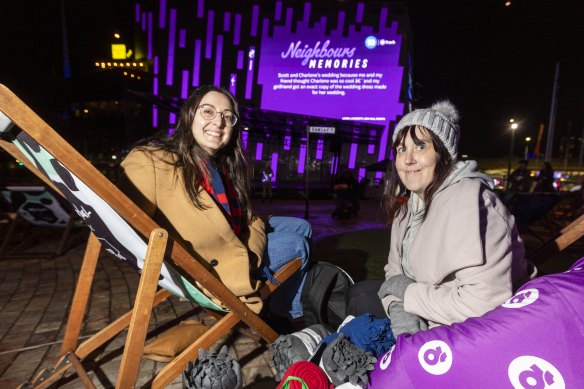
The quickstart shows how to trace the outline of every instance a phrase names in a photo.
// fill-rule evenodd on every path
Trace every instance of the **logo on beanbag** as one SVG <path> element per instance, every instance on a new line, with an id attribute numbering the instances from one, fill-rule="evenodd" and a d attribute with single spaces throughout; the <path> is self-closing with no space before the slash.
<path id="1" fill-rule="evenodd" d="M 515 389 L 565 389 L 565 382 L 561 374 L 552 364 L 545 360 L 534 356 L 521 356 L 514 359 L 508 367 L 508 375 L 511 383 Z"/>
<path id="2" fill-rule="evenodd" d="M 395 348 L 395 343 L 394 345 L 383 357 L 380 362 L 380 366 L 381 370 L 385 370 L 390 364 L 391 362 L 392 354 Z"/>
<path id="3" fill-rule="evenodd" d="M 432 375 L 442 375 L 449 371 L 452 365 L 453 356 L 450 347 L 445 342 L 438 340 L 434 340 L 426 343 L 421 347 L 418 353 L 418 358 L 422 368 Z"/>
<path id="4" fill-rule="evenodd" d="M 509 308 L 521 308 L 531 304 L 537 300 L 539 296 L 539 292 L 538 289 L 532 288 L 531 289 L 527 289 L 519 291 L 512 297 L 502 304 L 502 307 Z"/>

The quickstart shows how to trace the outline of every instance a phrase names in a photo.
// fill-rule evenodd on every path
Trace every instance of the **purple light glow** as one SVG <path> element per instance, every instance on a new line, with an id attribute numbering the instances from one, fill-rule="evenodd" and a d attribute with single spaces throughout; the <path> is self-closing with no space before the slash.
<path id="1" fill-rule="evenodd" d="M 254 46 L 250 46 L 248 53 L 248 68 L 246 74 L 246 83 L 245 98 L 249 100 L 252 96 L 253 78 L 253 63 L 254 65 L 256 51 Z"/>
<path id="2" fill-rule="evenodd" d="M 195 42 L 194 55 L 192 75 L 192 86 L 198 86 L 199 84 L 199 78 L 200 72 L 199 72 L 201 60 L 202 41 L 198 39 Z"/>
<path id="3" fill-rule="evenodd" d="M 173 127 L 169 127 L 167 131 L 167 133 L 169 137 L 172 136 L 175 130 Z"/>
<path id="4" fill-rule="evenodd" d="M 224 15 L 224 25 L 223 29 L 225 33 L 226 32 L 230 31 L 231 21 L 231 13 L 229 12 L 225 12 Z"/>
<path id="5" fill-rule="evenodd" d="M 375 173 L 375 177 L 377 180 L 381 180 L 383 176 L 383 173 L 381 172 L 377 172 Z"/>
<path id="6" fill-rule="evenodd" d="M 357 156 L 358 144 L 356 143 L 352 143 L 351 146 L 349 159 L 348 166 L 349 169 L 353 169 L 355 168 L 356 156 Z"/>
<path id="7" fill-rule="evenodd" d="M 311 7 L 311 3 L 307 2 L 305 2 L 304 5 L 303 24 L 304 22 L 307 26 L 308 25 L 310 17 Z"/>
<path id="8" fill-rule="evenodd" d="M 232 73 L 230 76 L 230 80 L 229 89 L 231 94 L 235 96 L 236 94 L 237 76 L 237 74 Z"/>
<path id="9" fill-rule="evenodd" d="M 366 169 L 364 168 L 359 168 L 358 173 L 358 181 L 360 182 L 366 175 Z"/>
<path id="10" fill-rule="evenodd" d="M 155 105 L 153 105 L 152 108 L 152 126 L 153 128 L 157 128 L 158 126 L 158 107 Z"/>
<path id="11" fill-rule="evenodd" d="M 324 145 L 324 140 L 322 139 L 318 139 L 317 142 L 316 148 L 316 152 L 315 159 L 318 160 L 322 160 Z"/>
<path id="12" fill-rule="evenodd" d="M 382 8 L 380 14 L 379 30 L 380 29 L 382 29 L 386 27 L 388 14 L 388 9 L 386 8 Z"/>
<path id="13" fill-rule="evenodd" d="M 286 8 L 286 17 L 285 26 L 287 29 L 291 28 L 292 24 L 293 12 L 293 8 Z"/>
<path id="14" fill-rule="evenodd" d="M 158 77 L 153 77 L 153 95 L 157 96 L 159 93 L 159 84 Z"/>
<path id="15" fill-rule="evenodd" d="M 281 1 L 277 1 L 275 4 L 274 20 L 276 21 L 280 21 L 282 16 L 282 3 Z"/>
<path id="16" fill-rule="evenodd" d="M 239 45 L 240 43 L 241 24 L 241 20 L 242 16 L 240 14 L 236 14 L 235 16 L 234 25 L 234 33 L 233 44 L 235 45 Z"/>
<path id="17" fill-rule="evenodd" d="M 337 33 L 342 34 L 344 28 L 345 16 L 345 12 L 341 11 L 340 10 L 338 14 Z"/>
<path id="18" fill-rule="evenodd" d="M 153 55 L 153 14 L 152 12 L 148 12 L 148 22 L 147 43 L 147 57 L 150 61 L 151 60 Z"/>
<path id="19" fill-rule="evenodd" d="M 214 13 L 213 9 L 208 11 L 207 22 L 206 38 L 205 55 L 205 59 L 210 59 L 212 54 L 212 43 L 213 37 L 214 17 Z"/>
<path id="20" fill-rule="evenodd" d="M 140 9 L 140 5 L 141 4 L 137 3 L 135 5 L 135 21 L 137 24 L 140 20 L 140 14 L 141 16 Z"/>
<path id="21" fill-rule="evenodd" d="M 159 9 L 159 28 L 163 30 L 166 26 L 166 17 L 167 1 L 165 0 L 160 0 Z"/>
<path id="22" fill-rule="evenodd" d="M 256 150 L 255 159 L 261 161 L 263 157 L 263 143 L 259 142 L 256 145 Z"/>
<path id="23" fill-rule="evenodd" d="M 221 86 L 221 73 L 222 59 L 223 41 L 223 37 L 222 35 L 218 35 L 217 37 L 215 62 L 215 66 L 214 85 L 217 86 Z"/>
<path id="24" fill-rule="evenodd" d="M 169 112 L 169 124 L 176 124 L 176 114 L 171 112 L 170 114 Z"/>
<path id="25" fill-rule="evenodd" d="M 258 25 L 259 21 L 259 5 L 254 5 L 252 8 L 251 30 L 250 35 L 253 37 L 257 36 Z"/>
<path id="26" fill-rule="evenodd" d="M 285 137 L 284 135 L 284 141 L 283 150 L 289 151 L 290 150 L 291 142 L 291 137 L 290 135 L 286 135 Z"/>
<path id="27" fill-rule="evenodd" d="M 237 61 L 237 69 L 243 69 L 244 63 L 244 51 L 242 50 L 238 50 Z"/>
<path id="28" fill-rule="evenodd" d="M 186 29 L 181 29 L 183 28 L 179 29 L 179 47 L 181 48 L 185 48 L 186 44 Z"/>
<path id="29" fill-rule="evenodd" d="M 331 161 L 330 174 L 333 175 L 336 173 L 336 167 L 337 159 L 336 155 L 334 155 L 331 157 Z"/>
<path id="30" fill-rule="evenodd" d="M 166 78 L 166 85 L 173 85 L 174 59 L 175 46 L 176 24 L 176 9 L 170 9 L 170 24 L 169 28 L 168 49 L 167 65 Z"/>
<path id="31" fill-rule="evenodd" d="M 204 0 L 198 0 L 197 3 L 197 18 L 203 18 L 204 12 Z"/>
<path id="32" fill-rule="evenodd" d="M 298 166 L 297 170 L 298 174 L 303 174 L 305 170 L 306 156 L 306 144 L 301 144 L 300 147 L 298 162 Z M 301 140 L 306 141 L 305 137 Z"/>
<path id="33" fill-rule="evenodd" d="M 248 141 L 248 131 L 242 131 L 241 134 L 241 138 L 242 144 L 244 151 L 247 151 Z"/>
<path id="34" fill-rule="evenodd" d="M 181 94 L 181 98 L 186 99 L 188 96 L 188 90 L 189 76 L 189 72 L 188 70 L 184 70 L 182 71 Z"/>
<path id="35" fill-rule="evenodd" d="M 159 57 L 157 56 L 154 57 L 153 66 L 153 73 L 154 75 L 158 75 L 159 73 Z"/>
<path id="36" fill-rule="evenodd" d="M 271 168 L 273 172 L 273 176 L 272 178 L 273 182 L 276 182 L 277 178 L 278 160 L 279 156 L 277 152 L 273 152 L 271 158 Z"/>
<path id="37" fill-rule="evenodd" d="M 362 23 L 363 19 L 364 9 L 364 3 L 358 3 L 357 5 L 356 22 L 358 23 Z"/>
<path id="38" fill-rule="evenodd" d="M 374 154 L 375 152 L 375 144 L 369 144 L 367 149 L 367 153 L 370 154 Z"/>
<path id="39" fill-rule="evenodd" d="M 146 31 L 146 25 L 147 21 L 146 16 L 146 12 L 144 12 L 142 13 L 141 22 L 141 29 L 142 31 Z"/>

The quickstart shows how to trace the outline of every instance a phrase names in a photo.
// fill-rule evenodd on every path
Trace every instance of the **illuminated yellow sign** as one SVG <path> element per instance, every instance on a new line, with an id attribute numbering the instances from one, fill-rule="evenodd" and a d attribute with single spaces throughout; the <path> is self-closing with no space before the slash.
<path id="1" fill-rule="evenodd" d="M 111 45 L 112 51 L 112 59 L 117 60 L 125 60 L 126 58 L 126 45 L 124 44 L 113 44 Z"/>

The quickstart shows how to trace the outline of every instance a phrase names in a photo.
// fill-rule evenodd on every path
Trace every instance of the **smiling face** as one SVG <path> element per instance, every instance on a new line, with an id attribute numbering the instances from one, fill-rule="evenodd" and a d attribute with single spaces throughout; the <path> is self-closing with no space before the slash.
<path id="1" fill-rule="evenodd" d="M 415 133 L 416 141 L 412 138 L 410 130 L 398 146 L 396 146 L 396 159 L 395 166 L 401 181 L 407 189 L 417 194 L 420 198 L 424 199 L 424 193 L 426 189 L 432 182 L 439 156 L 433 146 L 432 141 L 426 129 L 422 127 L 416 126 Z"/>
<path id="2" fill-rule="evenodd" d="M 215 91 L 211 91 L 202 98 L 196 111 L 194 119 L 191 127 L 193 136 L 202 149 L 211 156 L 215 154 L 229 143 L 234 129 L 225 122 L 221 113 L 225 114 L 235 111 L 229 98 L 223 94 Z M 208 109 L 208 106 L 212 106 L 217 112 L 216 116 L 210 120 L 204 118 L 202 114 L 201 110 Z"/>

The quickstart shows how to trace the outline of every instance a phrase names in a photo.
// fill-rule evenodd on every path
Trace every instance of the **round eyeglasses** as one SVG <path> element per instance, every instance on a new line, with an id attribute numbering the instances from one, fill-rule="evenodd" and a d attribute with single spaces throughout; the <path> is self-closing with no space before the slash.
<path id="1" fill-rule="evenodd" d="M 202 117 L 207 120 L 213 120 L 219 113 L 223 119 L 228 126 L 233 127 L 237 123 L 238 117 L 232 112 L 228 110 L 225 110 L 222 112 L 217 111 L 215 107 L 208 104 L 204 104 L 197 107 L 196 109 L 199 109 Z"/>

